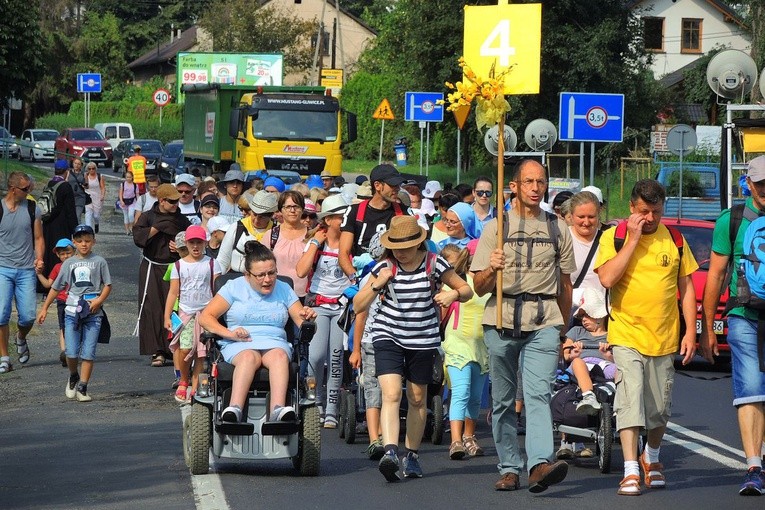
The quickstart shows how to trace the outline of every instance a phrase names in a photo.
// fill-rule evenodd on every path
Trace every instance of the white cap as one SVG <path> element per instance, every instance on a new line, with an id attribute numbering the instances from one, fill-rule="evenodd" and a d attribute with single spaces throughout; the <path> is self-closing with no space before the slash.
<path id="1" fill-rule="evenodd" d="M 182 174 L 176 175 L 175 182 L 176 186 L 182 183 L 194 187 L 196 183 L 195 178 L 193 175 L 186 173 Z"/>
<path id="2" fill-rule="evenodd" d="M 586 313 L 589 316 L 595 319 L 599 319 L 607 316 L 608 314 L 606 306 L 604 293 L 596 289 L 590 288 L 585 288 L 579 301 L 578 306 L 574 314 L 576 316 L 581 316 L 582 313 Z"/>
<path id="3" fill-rule="evenodd" d="M 603 202 L 604 203 L 602 191 L 597 187 L 593 186 L 586 186 L 579 191 L 583 192 L 586 191 L 591 193 L 595 195 L 602 206 Z"/>
<path id="4" fill-rule="evenodd" d="M 227 232 L 232 224 L 226 217 L 222 216 L 214 216 L 209 219 L 207 225 L 207 229 L 210 234 L 214 233 L 216 231 L 220 231 Z"/>
<path id="5" fill-rule="evenodd" d="M 436 193 L 443 190 L 440 183 L 441 182 L 433 180 L 435 181 L 428 181 L 425 186 L 422 192 L 422 196 L 426 198 L 433 199 Z"/>

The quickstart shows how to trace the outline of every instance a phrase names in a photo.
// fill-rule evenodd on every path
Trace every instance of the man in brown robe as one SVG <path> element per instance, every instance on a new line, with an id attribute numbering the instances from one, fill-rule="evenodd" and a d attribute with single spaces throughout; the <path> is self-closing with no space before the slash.
<path id="1" fill-rule="evenodd" d="M 169 356 L 169 346 L 168 333 L 164 326 L 164 313 L 165 301 L 169 291 L 169 283 L 163 279 L 168 266 L 179 259 L 174 240 L 178 233 L 184 231 L 190 224 L 188 220 L 178 209 L 180 194 L 172 184 L 161 184 L 157 190 L 157 201 L 151 210 L 141 215 L 134 225 L 133 236 L 135 244 L 144 251 L 139 271 L 139 316 L 136 328 L 139 337 L 140 355 L 152 355 L 152 366 L 163 366 Z"/>

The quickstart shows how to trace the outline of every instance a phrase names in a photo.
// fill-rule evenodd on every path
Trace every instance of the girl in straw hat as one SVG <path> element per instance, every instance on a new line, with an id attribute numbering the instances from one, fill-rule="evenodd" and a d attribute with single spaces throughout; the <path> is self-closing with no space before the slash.
<path id="1" fill-rule="evenodd" d="M 386 248 L 380 261 L 371 271 L 372 277 L 353 299 L 356 311 L 365 311 L 377 295 L 380 295 L 380 305 L 371 333 L 375 354 L 376 373 L 382 390 L 381 424 L 385 453 L 380 460 L 379 469 L 388 481 L 399 481 L 398 437 L 399 433 L 399 408 L 401 397 L 401 378 L 405 378 L 408 404 L 406 439 L 407 454 L 403 461 L 403 476 L 414 478 L 423 477 L 418 458 L 418 450 L 425 426 L 427 385 L 431 382 L 436 354 L 440 341 L 438 307 L 447 307 L 457 300 L 465 303 L 474 294 L 468 285 L 443 258 L 428 252 L 424 243 L 428 235 L 413 216 L 394 216 L 389 229 L 381 237 L 381 244 Z M 452 290 L 437 291 L 442 282 Z"/>

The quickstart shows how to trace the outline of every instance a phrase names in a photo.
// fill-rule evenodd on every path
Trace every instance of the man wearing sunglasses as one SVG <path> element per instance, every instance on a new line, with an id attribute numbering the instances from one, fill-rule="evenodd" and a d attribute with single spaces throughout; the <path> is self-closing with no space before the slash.
<path id="1" fill-rule="evenodd" d="M 26 199 L 32 184 L 28 176 L 21 172 L 12 172 L 8 179 L 8 192 L 2 201 L 0 223 L 0 374 L 6 373 L 12 370 L 8 349 L 9 343 L 9 327 L 12 301 L 15 299 L 18 316 L 18 332 L 15 339 L 20 363 L 26 363 L 29 359 L 29 350 L 26 339 L 36 317 L 35 284 L 37 280 L 35 272 L 43 269 L 43 258 L 44 245 L 40 215 L 40 209 Z"/>
<path id="2" fill-rule="evenodd" d="M 170 284 L 164 280 L 167 267 L 179 259 L 175 243 L 175 236 L 190 226 L 190 222 L 179 210 L 179 201 L 182 194 L 171 184 L 161 184 L 156 191 L 157 201 L 151 210 L 141 215 L 133 226 L 133 238 L 136 245 L 143 250 L 139 273 L 139 293 L 140 303 L 138 321 L 136 327 L 139 338 L 140 354 L 152 356 L 151 366 L 163 366 L 169 355 L 168 333 L 164 326 L 164 307 Z"/>
<path id="3" fill-rule="evenodd" d="M 493 196 L 493 184 L 489 178 L 480 175 L 475 181 L 473 187 L 473 192 L 474 200 L 472 206 L 478 220 L 478 235 L 482 231 L 484 225 L 497 216 L 496 210 L 492 203 L 496 200 L 492 200 Z"/>

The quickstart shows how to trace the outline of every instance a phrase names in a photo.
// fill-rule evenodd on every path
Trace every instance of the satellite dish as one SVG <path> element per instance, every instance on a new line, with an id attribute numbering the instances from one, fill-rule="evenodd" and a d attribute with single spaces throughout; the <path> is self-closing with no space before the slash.
<path id="1" fill-rule="evenodd" d="M 753 59 L 741 50 L 730 49 L 721 52 L 714 56 L 710 61 L 707 68 L 707 81 L 712 91 L 721 97 L 731 99 L 743 97 L 752 90 L 757 80 L 757 68 Z"/>
<path id="2" fill-rule="evenodd" d="M 557 140 L 557 130 L 553 123 L 546 119 L 539 118 L 532 121 L 527 127 L 524 133 L 525 142 L 532 151 L 550 151 Z"/>
<path id="3" fill-rule="evenodd" d="M 499 140 L 498 125 L 495 125 L 487 131 L 484 137 L 484 143 L 486 148 L 492 155 L 497 156 L 498 154 L 498 144 Z M 510 152 L 514 151 L 517 145 L 517 136 L 514 130 L 505 124 L 504 129 L 504 152 Z"/>

